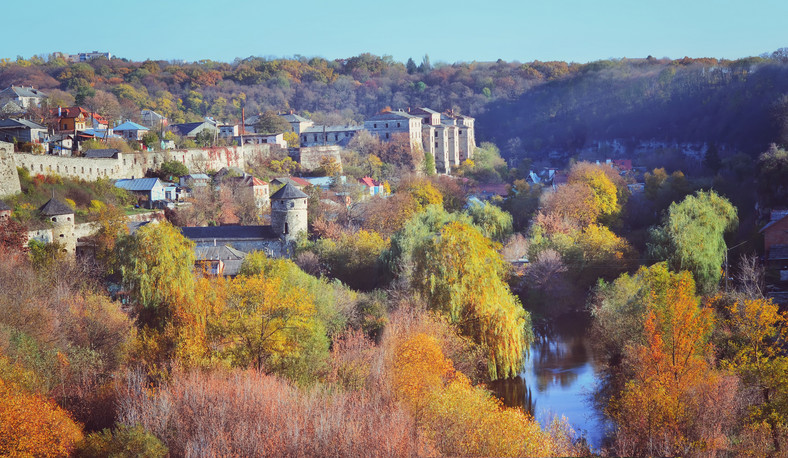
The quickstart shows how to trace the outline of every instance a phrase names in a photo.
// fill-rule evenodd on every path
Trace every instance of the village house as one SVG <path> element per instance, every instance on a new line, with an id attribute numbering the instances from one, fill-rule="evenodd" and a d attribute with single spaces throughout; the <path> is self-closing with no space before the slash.
<path id="1" fill-rule="evenodd" d="M 210 122 L 206 121 L 198 122 L 175 124 L 169 125 L 169 130 L 177 135 L 187 138 L 194 138 L 200 133 L 207 130 L 213 135 L 219 135 L 219 128 Z"/>
<path id="2" fill-rule="evenodd" d="M 142 109 L 140 112 L 141 124 L 151 129 L 159 130 L 168 125 L 168 122 L 166 117 L 152 110 L 148 109 Z"/>
<path id="3" fill-rule="evenodd" d="M 141 178 L 139 179 L 123 179 L 115 181 L 115 187 L 127 190 L 137 197 L 139 205 L 149 208 L 153 208 L 154 202 L 166 199 L 165 191 L 165 187 L 161 180 L 157 178 Z"/>
<path id="4" fill-rule="evenodd" d="M 410 141 L 410 145 L 422 145 L 422 118 L 403 111 L 399 110 L 380 113 L 371 117 L 364 122 L 364 128 L 369 131 L 372 135 L 378 136 L 382 141 L 391 141 L 395 134 L 405 134 Z"/>
<path id="5" fill-rule="evenodd" d="M 771 271 L 781 282 L 788 282 L 788 210 L 772 210 L 770 217 L 770 221 L 759 232 L 764 236 L 764 249 L 767 271 Z"/>
<path id="6" fill-rule="evenodd" d="M 41 143 L 46 139 L 47 133 L 46 127 L 25 119 L 0 119 L 0 141 L 13 143 L 15 140 L 19 142 L 28 142 Z"/>
<path id="7" fill-rule="evenodd" d="M 215 246 L 199 246 L 195 247 L 195 266 L 199 272 L 204 272 L 210 275 L 217 276 L 227 276 L 232 277 L 237 276 L 247 253 L 224 245 L 217 245 Z"/>
<path id="8" fill-rule="evenodd" d="M 18 106 L 25 110 L 31 107 L 40 107 L 42 101 L 48 97 L 48 95 L 32 87 L 18 86 L 12 86 L 1 91 L 0 92 L 0 105 L 5 105 L 6 102 L 13 102 Z"/>
<path id="9" fill-rule="evenodd" d="M 293 130 L 297 134 L 301 134 L 305 129 L 313 126 L 314 122 L 310 120 L 295 114 L 291 111 L 290 113 L 280 114 L 281 117 L 290 124 Z"/>
<path id="10" fill-rule="evenodd" d="M 140 141 L 144 135 L 149 129 L 141 125 L 131 121 L 127 121 L 113 128 L 115 133 L 119 135 L 124 139 L 129 140 Z"/>
<path id="11" fill-rule="evenodd" d="M 7 220 L 11 217 L 12 213 L 12 208 L 9 206 L 4 202 L 0 200 L 0 222 Z"/>

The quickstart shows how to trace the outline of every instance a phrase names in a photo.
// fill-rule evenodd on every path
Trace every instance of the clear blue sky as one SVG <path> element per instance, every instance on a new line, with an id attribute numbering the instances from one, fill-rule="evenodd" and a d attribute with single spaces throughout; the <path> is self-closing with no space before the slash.
<path id="1" fill-rule="evenodd" d="M 757 55 L 788 46 L 788 34 L 785 23 L 788 13 L 788 0 L 602 0 L 442 1 L 306 0 L 301 1 L 261 0 L 193 0 L 189 1 L 151 0 L 66 2 L 58 1 L 29 2 L 10 0 L 3 3 L 3 38 L 0 42 L 0 57 L 30 56 L 58 51 L 69 53 L 98 50 L 135 60 L 166 59 L 232 61 L 235 57 L 262 56 L 318 56 L 333 59 L 369 52 L 403 61 L 412 56 L 418 64 L 425 53 L 435 62 L 508 60 L 506 61 L 559 60 L 580 62 L 623 57 L 700 57 L 735 58 Z"/>

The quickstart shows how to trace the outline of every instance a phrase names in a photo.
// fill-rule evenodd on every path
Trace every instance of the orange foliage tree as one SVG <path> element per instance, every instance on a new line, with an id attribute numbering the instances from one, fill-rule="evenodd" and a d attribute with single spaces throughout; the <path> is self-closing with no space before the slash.
<path id="1" fill-rule="evenodd" d="M 731 412 L 721 408 L 715 410 L 714 403 L 719 407 L 732 404 L 733 392 L 725 389 L 725 381 L 710 363 L 711 347 L 708 339 L 713 327 L 711 309 L 701 306 L 695 292 L 695 284 L 688 272 L 669 276 L 664 300 L 649 299 L 650 305 L 645 312 L 641 341 L 631 342 L 625 358 L 625 368 L 630 377 L 620 395 L 611 400 L 609 410 L 619 426 L 616 438 L 617 451 L 625 455 L 673 455 L 720 449 L 726 445 L 725 428 L 731 421 Z M 700 414 L 709 409 L 719 414 L 710 419 Z M 719 399 L 711 400 L 703 396 L 709 392 L 718 393 Z M 715 425 L 698 425 L 700 417 Z M 650 291 L 651 296 L 658 294 Z"/>
<path id="2" fill-rule="evenodd" d="M 28 456 L 59 457 L 69 455 L 83 436 L 80 425 L 74 422 L 68 412 L 60 408 L 52 401 L 28 392 L 14 384 L 0 380 L 0 456 Z"/>

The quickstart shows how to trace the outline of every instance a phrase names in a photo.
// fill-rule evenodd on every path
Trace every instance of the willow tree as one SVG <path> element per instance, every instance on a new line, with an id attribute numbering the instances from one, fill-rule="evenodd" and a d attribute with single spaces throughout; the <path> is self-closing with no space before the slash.
<path id="1" fill-rule="evenodd" d="M 192 269 L 194 262 L 193 243 L 184 237 L 178 229 L 166 221 L 155 224 L 148 224 L 139 229 L 134 235 L 125 237 L 118 241 L 116 248 L 120 271 L 124 285 L 130 293 L 133 301 L 144 310 L 152 312 L 154 317 L 163 318 L 167 316 L 171 307 L 179 302 L 187 299 L 193 290 L 194 280 Z"/>
<path id="2" fill-rule="evenodd" d="M 649 251 L 652 257 L 666 259 L 672 271 L 678 272 L 684 270 L 690 271 L 695 279 L 699 292 L 707 294 L 715 290 L 721 277 L 721 270 L 727 250 L 724 235 L 735 228 L 738 223 L 736 208 L 726 199 L 711 191 L 707 192 L 699 191 L 694 195 L 688 196 L 680 203 L 671 204 L 666 217 L 661 227 L 652 230 Z"/>
<path id="3" fill-rule="evenodd" d="M 447 315 L 452 323 L 458 326 L 461 333 L 472 338 L 486 350 L 490 377 L 494 379 L 510 377 L 516 375 L 522 367 L 524 356 L 532 339 L 530 317 L 503 280 L 507 265 L 496 250 L 498 246 L 483 236 L 479 230 L 465 222 L 455 221 L 447 224 L 440 230 L 439 236 L 427 239 L 417 247 L 414 254 L 415 266 L 414 280 L 431 307 Z"/>

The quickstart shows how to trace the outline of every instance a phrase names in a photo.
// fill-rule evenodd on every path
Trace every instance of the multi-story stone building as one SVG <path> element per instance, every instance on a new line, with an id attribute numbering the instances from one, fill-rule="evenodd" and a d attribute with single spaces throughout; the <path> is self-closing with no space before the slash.
<path id="1" fill-rule="evenodd" d="M 416 116 L 401 110 L 390 111 L 377 114 L 365 121 L 364 128 L 369 131 L 372 135 L 378 136 L 382 141 L 391 141 L 395 134 L 406 134 L 410 140 L 411 146 L 422 146 L 422 119 L 418 116 Z"/>
<path id="2" fill-rule="evenodd" d="M 304 127 L 300 132 L 300 144 L 302 147 L 323 146 L 329 146 L 333 145 L 346 146 L 351 139 L 360 131 L 365 128 L 362 126 L 318 126 Z"/>
<path id="3" fill-rule="evenodd" d="M 446 174 L 450 173 L 452 168 L 459 166 L 463 161 L 472 158 L 475 146 L 474 118 L 467 116 L 455 115 L 451 112 L 441 113 L 424 107 L 406 111 L 395 111 L 383 113 L 374 116 L 365 122 L 365 128 L 382 140 L 389 141 L 395 133 L 406 133 L 411 140 L 412 145 L 421 145 L 425 153 L 434 155 L 437 172 Z"/>

